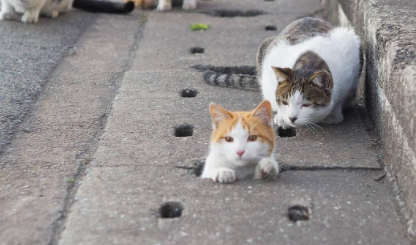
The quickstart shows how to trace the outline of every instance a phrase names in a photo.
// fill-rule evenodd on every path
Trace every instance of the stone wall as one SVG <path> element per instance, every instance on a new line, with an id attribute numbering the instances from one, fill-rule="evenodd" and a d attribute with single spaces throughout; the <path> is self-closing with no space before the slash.
<path id="1" fill-rule="evenodd" d="M 365 106 L 382 141 L 384 153 L 381 157 L 387 171 L 388 179 L 394 183 L 398 183 L 396 190 L 400 208 L 408 223 L 408 233 L 410 237 L 416 238 L 416 103 L 416 0 L 323 0 L 326 7 L 328 18 L 333 24 L 346 26 L 351 25 L 362 40 L 363 52 L 365 63 L 357 102 Z"/>

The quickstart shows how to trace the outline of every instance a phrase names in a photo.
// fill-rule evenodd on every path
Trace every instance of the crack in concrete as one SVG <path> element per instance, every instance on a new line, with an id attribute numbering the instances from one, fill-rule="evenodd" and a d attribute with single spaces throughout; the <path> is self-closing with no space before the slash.
<path id="1" fill-rule="evenodd" d="M 114 89 L 110 96 L 106 111 L 97 121 L 99 124 L 97 130 L 94 134 L 89 143 L 92 143 L 84 151 L 78 154 L 76 158 L 78 161 L 78 168 L 73 177 L 73 182 L 68 185 L 67 190 L 67 194 L 64 200 L 64 205 L 59 217 L 52 223 L 52 238 L 48 244 L 49 245 L 58 245 L 60 237 L 65 226 L 69 212 L 75 200 L 75 196 L 80 185 L 78 184 L 86 174 L 86 164 L 92 161 L 99 144 L 100 140 L 106 126 L 108 117 L 112 109 L 115 98 L 118 93 L 120 86 L 126 72 L 129 71 L 135 58 L 135 54 L 138 49 L 138 43 L 143 37 L 143 31 L 145 23 L 144 21 L 140 22 L 135 34 L 133 43 L 130 48 L 128 57 L 124 62 L 124 70 L 115 74 L 109 81 L 113 81 L 111 85 Z"/>
<path id="2" fill-rule="evenodd" d="M 282 165 L 281 170 L 280 172 L 293 171 L 328 171 L 339 170 L 358 171 L 380 171 L 384 169 L 381 167 L 357 167 L 351 166 L 351 167 L 331 166 L 306 166 L 286 165 Z"/>
<path id="3" fill-rule="evenodd" d="M 97 19 L 96 17 L 94 20 L 88 20 L 89 25 L 82 25 L 81 30 L 78 36 L 73 39 L 71 43 L 67 45 L 59 58 L 56 62 L 54 66 L 51 67 L 51 69 L 46 76 L 41 79 L 45 82 L 40 84 L 40 89 L 35 93 L 31 99 L 32 103 L 27 107 L 27 110 L 21 118 L 19 118 L 20 122 L 15 124 L 14 126 L 10 128 L 11 133 L 5 141 L 3 147 L 1 144 L 3 142 L 0 142 L 0 163 L 3 155 L 10 146 L 13 141 L 16 137 L 18 131 L 21 126 L 32 113 L 33 108 L 34 108 L 38 101 L 45 88 L 49 83 L 52 78 L 52 76 L 56 70 L 59 66 L 62 60 L 70 54 L 71 50 L 80 39 L 88 28 L 88 27 L 93 26 Z"/>

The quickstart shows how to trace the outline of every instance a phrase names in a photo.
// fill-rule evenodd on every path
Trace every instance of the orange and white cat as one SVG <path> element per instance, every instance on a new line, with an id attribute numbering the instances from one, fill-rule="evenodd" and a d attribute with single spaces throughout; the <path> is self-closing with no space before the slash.
<path id="1" fill-rule="evenodd" d="M 250 178 L 259 179 L 277 175 L 279 171 L 278 164 L 273 155 L 274 146 L 275 140 L 274 135 L 274 131 L 271 125 L 272 115 L 272 109 L 269 101 L 263 101 L 257 108 L 250 112 L 232 112 L 225 109 L 214 103 L 210 103 L 210 109 L 213 125 L 213 131 L 211 137 L 210 152 L 205 164 L 201 178 L 209 178 L 217 182 L 224 183 L 228 183 L 233 182 L 237 179 Z"/>

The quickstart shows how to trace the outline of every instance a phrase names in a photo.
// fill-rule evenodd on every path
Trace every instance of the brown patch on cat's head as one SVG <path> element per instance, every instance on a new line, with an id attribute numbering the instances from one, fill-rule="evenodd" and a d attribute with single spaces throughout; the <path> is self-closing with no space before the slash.
<path id="1" fill-rule="evenodd" d="M 301 92 L 306 100 L 311 103 L 313 107 L 324 107 L 329 105 L 331 101 L 331 93 L 333 86 L 333 82 L 331 74 L 329 71 L 323 70 L 317 71 L 313 74 L 309 71 L 297 70 L 293 72 L 293 76 L 279 83 L 276 93 L 277 102 L 280 105 L 285 102 L 297 91 Z"/>
<path id="2" fill-rule="evenodd" d="M 225 109 L 214 103 L 210 103 L 210 111 L 214 129 L 211 136 L 211 142 L 218 143 L 225 138 L 240 121 L 242 127 L 248 131 L 250 135 L 257 135 L 259 140 L 264 143 L 267 142 L 270 147 L 269 151 L 271 152 L 274 147 L 274 132 L 271 123 L 272 112 L 271 105 L 269 101 L 263 101 L 257 108 L 252 111 L 248 112 L 238 112 L 228 111 Z"/>

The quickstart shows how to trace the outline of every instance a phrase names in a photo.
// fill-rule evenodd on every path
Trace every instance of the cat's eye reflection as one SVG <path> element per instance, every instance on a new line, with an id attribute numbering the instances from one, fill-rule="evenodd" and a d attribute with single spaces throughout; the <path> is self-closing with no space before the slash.
<path id="1" fill-rule="evenodd" d="M 252 135 L 248 137 L 248 141 L 256 141 L 258 136 L 254 135 Z"/>
<path id="2" fill-rule="evenodd" d="M 231 137 L 224 137 L 225 141 L 231 143 L 229 142 L 233 142 L 233 138 Z"/>

